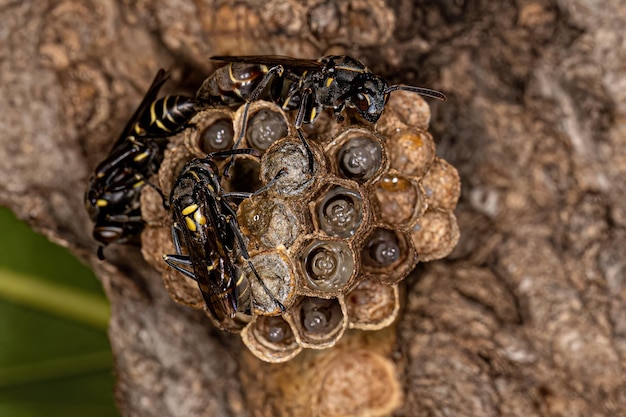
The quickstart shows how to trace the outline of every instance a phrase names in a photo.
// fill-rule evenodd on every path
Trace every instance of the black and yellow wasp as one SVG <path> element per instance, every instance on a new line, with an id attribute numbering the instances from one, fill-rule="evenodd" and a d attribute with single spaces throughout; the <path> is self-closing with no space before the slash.
<path id="1" fill-rule="evenodd" d="M 301 130 L 302 124 L 313 124 L 323 109 L 332 109 L 339 123 L 344 119 L 343 113 L 346 108 L 352 108 L 366 121 L 374 123 L 380 118 L 391 92 L 398 90 L 410 91 L 423 96 L 446 100 L 445 95 L 440 92 L 426 88 L 404 85 L 390 85 L 381 77 L 373 73 L 357 59 L 347 56 L 326 56 L 316 60 L 300 59 L 282 56 L 213 56 L 213 60 L 229 62 L 226 66 L 219 68 L 205 80 L 195 97 L 199 105 L 232 105 L 244 103 L 248 106 L 251 102 L 262 99 L 273 101 L 286 110 L 297 110 L 295 121 L 295 128 L 308 154 L 310 171 L 313 167 L 313 156 Z M 241 133 L 235 144 L 235 148 L 243 137 L 248 115 L 246 110 L 243 117 Z"/>
<path id="2" fill-rule="evenodd" d="M 91 218 L 95 223 L 93 237 L 102 244 L 98 251 L 98 256 L 103 259 L 103 247 L 111 243 L 123 243 L 131 240 L 140 233 L 144 225 L 141 215 L 140 202 L 140 194 L 142 187 L 148 183 L 148 178 L 158 171 L 168 142 L 168 138 L 187 127 L 189 119 L 196 113 L 195 100 L 184 96 L 167 96 L 157 100 L 158 92 L 170 76 L 165 70 L 160 69 L 140 104 L 126 125 L 122 133 L 107 156 L 96 168 L 90 179 L 85 195 L 85 206 Z"/>
<path id="3" fill-rule="evenodd" d="M 177 254 L 163 255 L 164 261 L 171 267 L 197 282 L 208 311 L 223 329 L 234 330 L 230 323 L 237 313 L 251 314 L 251 294 L 250 283 L 242 268 L 238 266 L 239 259 L 243 259 L 258 283 L 281 311 L 286 309 L 268 289 L 252 263 L 236 217 L 236 206 L 229 200 L 248 198 L 253 194 L 245 192 L 224 192 L 214 159 L 232 157 L 239 154 L 258 156 L 258 151 L 251 149 L 239 149 L 212 153 L 201 159 L 195 158 L 185 165 L 176 180 L 170 196 L 170 206 L 173 216 L 172 237 Z"/>

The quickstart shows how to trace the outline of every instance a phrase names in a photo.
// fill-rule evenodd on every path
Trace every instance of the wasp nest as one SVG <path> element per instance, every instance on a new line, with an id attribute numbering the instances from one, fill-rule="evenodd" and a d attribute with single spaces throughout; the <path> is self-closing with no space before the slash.
<path id="1" fill-rule="evenodd" d="M 293 119 L 274 104 L 260 101 L 251 104 L 242 143 L 237 147 L 255 149 L 263 155 L 236 155 L 230 178 L 222 178 L 225 192 L 257 192 L 249 198 L 232 201 L 238 204 L 238 223 L 253 265 L 267 288 L 286 309 L 282 312 L 253 275 L 245 262 L 241 262 L 252 288 L 252 315 L 234 318 L 229 325 L 219 324 L 223 328 L 240 333 L 245 344 L 257 357 L 270 362 L 282 362 L 294 357 L 304 348 L 321 349 L 335 345 L 347 328 L 375 330 L 388 326 L 397 316 L 399 309 L 399 284 L 419 262 L 443 258 L 454 248 L 459 236 L 454 210 L 460 193 L 459 176 L 452 166 L 435 156 L 435 143 L 427 130 L 430 114 L 427 104 L 416 94 L 399 91 L 392 93 L 383 115 L 375 126 L 350 117 L 342 126 L 323 113 L 313 126 L 306 126 L 304 132 L 314 158 L 313 171 L 309 169 L 308 155 L 293 126 Z M 237 109 L 219 108 L 202 110 L 192 121 L 194 127 L 173 139 L 159 173 L 159 186 L 169 191 L 183 165 L 193 157 L 204 157 L 208 153 L 230 149 L 241 133 L 244 106 Z M 160 255 L 174 251 L 171 239 L 171 216 L 152 202 L 143 237 L 143 254 L 163 275 L 166 287 L 175 301 L 201 309 L 204 303 L 195 282 L 165 266 Z M 158 199 L 157 193 L 147 188 L 143 200 Z M 220 171 L 226 162 L 218 161 Z"/>

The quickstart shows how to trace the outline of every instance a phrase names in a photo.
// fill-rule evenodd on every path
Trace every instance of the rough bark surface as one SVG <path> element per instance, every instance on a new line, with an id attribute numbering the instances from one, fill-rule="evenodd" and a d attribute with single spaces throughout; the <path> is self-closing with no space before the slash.
<path id="1" fill-rule="evenodd" d="M 347 415 L 324 389 L 338 354 L 355 360 L 380 355 L 390 361 L 400 390 L 389 410 L 379 404 L 355 407 L 350 415 L 445 416 L 626 416 L 626 33 L 626 4 L 619 0 L 439 1 L 390 0 L 233 2 L 214 0 L 182 1 L 1 1 L 0 5 L 0 92 L 5 104 L 0 115 L 0 200 L 34 228 L 89 261 L 101 278 L 112 304 L 110 336 L 115 356 L 119 406 L 124 416 L 163 416 Z M 160 276 L 143 262 L 139 249 L 126 246 L 110 247 L 107 263 L 97 262 L 90 222 L 83 208 L 83 192 L 89 173 L 108 150 L 159 67 L 173 68 L 172 90 L 191 91 L 212 69 L 208 56 L 265 53 L 315 58 L 332 52 L 356 56 L 393 81 L 428 86 L 446 92 L 448 103 L 432 103 L 432 131 L 438 142 L 438 153 L 460 170 L 464 191 L 457 211 L 462 241 L 447 260 L 419 266 L 406 288 L 406 306 L 395 329 L 384 338 L 353 334 L 333 352 L 308 353 L 293 364 L 262 365 L 243 350 L 239 338 L 213 330 L 201 313 L 174 304 L 166 294 Z"/>

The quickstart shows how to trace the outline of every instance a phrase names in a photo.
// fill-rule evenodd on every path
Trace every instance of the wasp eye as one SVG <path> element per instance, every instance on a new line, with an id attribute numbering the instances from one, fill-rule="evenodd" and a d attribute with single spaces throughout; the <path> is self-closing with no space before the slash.
<path id="1" fill-rule="evenodd" d="M 360 93 L 357 93 L 355 97 L 353 98 L 353 102 L 356 107 L 359 111 L 360 112 L 367 112 L 370 106 L 370 100 L 368 95 Z"/>

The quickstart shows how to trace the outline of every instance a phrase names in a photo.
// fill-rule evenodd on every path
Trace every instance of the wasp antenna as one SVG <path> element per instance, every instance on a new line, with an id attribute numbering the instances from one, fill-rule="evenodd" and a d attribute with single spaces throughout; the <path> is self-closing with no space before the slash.
<path id="1" fill-rule="evenodd" d="M 447 101 L 447 97 L 442 93 L 438 91 L 426 88 L 406 85 L 392 85 L 384 90 L 384 94 L 387 94 L 393 91 L 398 90 L 413 92 L 423 96 L 429 97 L 437 99 L 444 101 Z"/>

